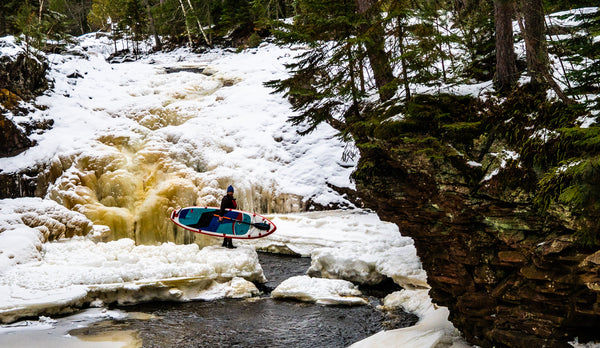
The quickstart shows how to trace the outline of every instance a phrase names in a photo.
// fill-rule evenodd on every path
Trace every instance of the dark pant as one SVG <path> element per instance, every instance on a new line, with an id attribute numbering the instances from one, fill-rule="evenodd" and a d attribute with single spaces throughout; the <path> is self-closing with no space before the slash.
<path id="1" fill-rule="evenodd" d="M 223 242 L 222 246 L 225 247 L 229 248 L 233 248 L 232 238 L 228 238 L 226 236 L 223 240 Z"/>

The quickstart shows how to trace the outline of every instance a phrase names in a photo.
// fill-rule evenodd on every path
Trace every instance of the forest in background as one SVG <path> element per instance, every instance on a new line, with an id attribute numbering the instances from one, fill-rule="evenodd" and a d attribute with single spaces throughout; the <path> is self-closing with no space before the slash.
<path id="1" fill-rule="evenodd" d="M 257 43 L 258 35 L 267 36 L 272 22 L 295 15 L 295 2 L 288 0 L 260 0 L 255 1 L 241 0 L 86 0 L 7 0 L 0 3 L 0 36 L 25 34 L 30 36 L 41 45 L 42 39 L 63 40 L 69 37 L 97 31 L 110 32 L 115 40 L 127 39 L 137 42 L 151 38 L 155 39 L 155 49 L 161 50 L 164 44 L 171 48 L 180 45 L 190 45 L 196 47 L 227 43 L 235 45 L 247 44 L 249 39 Z"/>
<path id="2" fill-rule="evenodd" d="M 531 167 L 530 191 L 541 211 L 547 211 L 557 203 L 568 205 L 578 221 L 578 233 L 583 245 L 598 244 L 600 209 L 600 126 L 581 127 L 583 117 L 596 118 L 600 109 L 600 12 L 581 11 L 569 14 L 580 25 L 572 27 L 552 23 L 545 14 L 597 5 L 595 0 L 495 0 L 397 1 L 351 0 L 332 1 L 314 0 L 5 0 L 0 5 L 0 36 L 15 35 L 29 46 L 46 51 L 56 51 L 67 45 L 72 37 L 91 32 L 107 33 L 115 42 L 115 51 L 125 48 L 137 54 L 144 54 L 139 43 L 148 40 L 155 51 L 185 46 L 200 50 L 212 46 L 257 47 L 264 38 L 275 37 L 280 43 L 299 43 L 309 48 L 296 63 L 289 66 L 290 78 L 267 83 L 276 91 L 287 94 L 297 115 L 290 120 L 307 133 L 323 122 L 330 124 L 361 150 L 389 152 L 398 142 L 426 143 L 429 156 L 450 156 L 451 151 L 459 151 L 478 163 L 491 146 L 500 142 L 520 156 L 512 165 Z M 475 85 L 493 80 L 493 95 L 477 98 L 447 94 L 448 86 Z M 379 164 L 364 161 L 355 174 L 367 177 Z M 471 180 L 474 194 L 486 173 L 473 174 L 471 170 L 464 175 Z M 400 114 L 402 122 L 384 122 Z"/>

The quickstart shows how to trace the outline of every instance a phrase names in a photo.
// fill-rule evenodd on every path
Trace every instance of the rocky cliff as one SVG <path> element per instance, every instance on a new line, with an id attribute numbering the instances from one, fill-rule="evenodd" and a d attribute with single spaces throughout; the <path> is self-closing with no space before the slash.
<path id="1" fill-rule="evenodd" d="M 40 58 L 20 47 L 7 37 L 2 39 L 0 42 L 1 47 L 10 47 L 5 50 L 13 54 L 0 55 L 0 86 L 2 106 L 6 108 L 14 107 L 19 100 L 26 100 L 40 94 L 48 88 L 48 82 L 45 76 L 48 65 L 44 58 Z"/>
<path id="2" fill-rule="evenodd" d="M 540 214 L 530 200 L 535 190 L 535 173 L 520 163 L 499 165 L 497 155 L 490 150 L 490 141 L 481 154 L 482 164 L 467 164 L 467 154 L 457 150 L 459 144 L 450 145 L 450 139 L 439 143 L 433 152 L 431 133 L 408 139 L 405 124 L 400 132 L 391 125 L 380 126 L 361 139 L 368 142 L 360 145 L 361 157 L 355 176 L 358 191 L 365 204 L 376 211 L 382 219 L 396 223 L 402 234 L 413 238 L 431 287 L 430 294 L 434 302 L 450 309 L 450 319 L 471 343 L 486 347 L 571 347 L 568 343 L 578 336 L 580 342 L 600 339 L 600 249 L 598 245 L 583 247 L 574 239 L 575 228 L 567 211 L 556 206 L 552 214 Z M 483 177 L 484 172 L 496 174 Z M 411 123 L 410 118 L 402 123 Z"/>
<path id="3" fill-rule="evenodd" d="M 48 81 L 45 76 L 48 66 L 46 61 L 35 56 L 30 51 L 29 53 L 14 42 L 11 36 L 0 39 L 0 46 L 5 47 L 7 52 L 11 52 L 11 54 L 0 55 L 0 140 L 0 157 L 12 157 L 26 150 L 34 144 L 27 137 L 31 131 L 52 126 L 52 120 L 47 121 L 43 124 L 32 124 L 16 125 L 8 115 L 14 115 L 26 114 L 31 111 L 23 107 L 23 101 L 27 101 L 40 94 L 48 88 Z M 42 195 L 45 188 L 38 186 L 38 177 L 39 168 L 26 169 L 21 173 L 4 173 L 0 167 L 0 198 Z"/>

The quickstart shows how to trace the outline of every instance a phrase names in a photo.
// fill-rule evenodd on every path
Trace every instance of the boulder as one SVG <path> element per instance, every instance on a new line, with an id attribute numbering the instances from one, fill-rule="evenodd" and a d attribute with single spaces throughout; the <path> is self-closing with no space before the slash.
<path id="1" fill-rule="evenodd" d="M 0 113 L 0 138 L 4 140 L 0 144 L 0 157 L 12 157 L 24 151 L 32 145 L 32 143 L 22 131 L 9 119 L 4 115 Z"/>

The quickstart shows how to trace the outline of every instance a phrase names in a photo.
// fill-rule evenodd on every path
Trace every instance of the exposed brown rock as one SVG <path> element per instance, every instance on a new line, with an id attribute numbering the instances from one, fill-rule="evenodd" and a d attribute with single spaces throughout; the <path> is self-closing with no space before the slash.
<path id="1" fill-rule="evenodd" d="M 4 56 L 0 57 L 0 140 L 0 157 L 8 157 L 13 156 L 23 151 L 32 145 L 32 144 L 23 132 L 10 120 L 4 115 L 4 111 L 18 108 L 19 104 L 22 100 L 30 99 L 41 93 L 48 88 L 48 82 L 45 76 L 48 65 L 35 57 L 29 56 L 24 51 L 14 56 Z"/>
<path id="2" fill-rule="evenodd" d="M 540 216 L 528 201 L 526 190 L 511 193 L 501 182 L 502 174 L 491 179 L 478 188 L 477 194 L 471 194 L 472 190 L 464 181 L 461 172 L 440 158 L 426 158 L 415 144 L 403 144 L 402 150 L 386 153 L 365 148 L 361 153 L 361 162 L 355 175 L 358 191 L 366 206 L 375 210 L 383 220 L 395 222 L 403 235 L 412 237 L 432 288 L 430 294 L 434 302 L 450 309 L 450 319 L 461 331 L 469 342 L 485 347 L 569 347 L 568 342 L 578 337 L 580 342 L 600 339 L 600 250 L 581 251 L 573 240 L 572 220 Z M 509 177 L 522 178 L 529 174 L 520 174 L 514 168 Z M 360 165 L 368 162 L 379 164 L 374 168 Z"/>
<path id="3" fill-rule="evenodd" d="M 24 133 L 15 126 L 13 122 L 0 113 L 0 139 L 3 139 L 0 143 L 0 157 L 9 157 L 14 156 L 24 151 L 31 146 L 31 141 L 26 137 Z"/>
<path id="4" fill-rule="evenodd" d="M 11 113 L 16 114 L 27 112 L 21 105 L 22 101 L 29 100 L 40 94 L 48 88 L 48 82 L 45 76 L 48 65 L 44 59 L 28 55 L 23 51 L 15 56 L 0 56 L 0 157 L 13 157 L 26 150 L 34 144 L 26 136 L 37 129 L 46 129 L 52 126 L 52 120 L 37 121 L 30 124 L 21 125 L 23 129 L 16 125 L 6 116 Z M 29 168 L 17 173 L 6 173 L 0 167 L 0 198 L 10 198 L 28 196 L 42 196 L 47 185 L 43 176 L 38 176 L 41 172 L 41 168 Z"/>
<path id="5" fill-rule="evenodd" d="M 48 64 L 33 56 L 29 56 L 24 52 L 22 52 L 15 57 L 4 56 L 0 58 L 0 90 L 6 90 L 24 100 L 30 99 L 41 93 L 48 88 L 48 82 L 45 76 Z M 4 108 L 10 108 L 6 104 Z"/>

